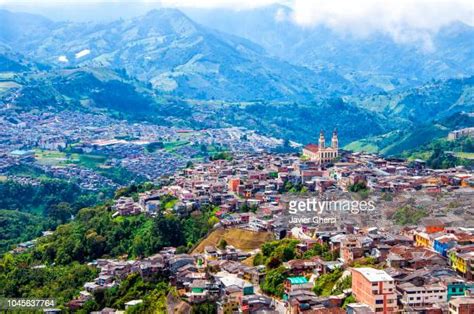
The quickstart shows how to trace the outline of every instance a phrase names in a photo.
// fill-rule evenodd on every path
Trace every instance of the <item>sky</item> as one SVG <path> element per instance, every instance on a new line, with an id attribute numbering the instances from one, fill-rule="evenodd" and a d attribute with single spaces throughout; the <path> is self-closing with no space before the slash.
<path id="1" fill-rule="evenodd" d="M 185 8 L 201 8 L 205 9 L 222 8 L 238 10 L 245 10 L 277 3 L 285 5 L 293 9 L 291 13 L 280 12 L 274 17 L 280 21 L 287 20 L 306 28 L 322 25 L 343 33 L 349 33 L 360 36 L 366 36 L 376 32 L 381 32 L 389 35 L 398 42 L 413 42 L 420 41 L 430 50 L 430 37 L 442 27 L 457 21 L 474 26 L 474 1 L 470 0 L 141 0 L 135 1 L 107 0 L 103 1 L 93 0 L 44 0 L 36 1 L 14 0 L 0 0 L 0 4 L 7 8 L 48 15 L 53 18 L 56 11 L 59 17 L 68 15 L 68 9 L 73 11 L 69 13 L 69 17 L 76 12 L 76 7 L 90 13 L 91 19 L 95 18 L 90 6 L 101 8 L 113 6 L 115 10 L 107 9 L 96 14 L 96 16 L 120 14 L 120 8 L 127 7 L 127 14 L 142 14 L 148 10 L 159 6 Z"/>

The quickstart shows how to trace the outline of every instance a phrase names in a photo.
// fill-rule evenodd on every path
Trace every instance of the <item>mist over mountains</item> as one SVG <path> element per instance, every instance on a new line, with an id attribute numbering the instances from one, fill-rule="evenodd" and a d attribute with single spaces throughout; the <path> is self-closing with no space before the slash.
<path id="1" fill-rule="evenodd" d="M 432 40 L 433 45 L 428 51 L 419 43 L 398 43 L 385 34 L 376 33 L 363 37 L 337 32 L 323 26 L 303 28 L 287 18 L 291 13 L 291 8 L 280 5 L 272 5 L 251 10 L 209 9 L 187 9 L 185 15 L 181 10 L 162 8 L 153 10 L 142 16 L 108 22 L 55 22 L 38 15 L 15 13 L 4 10 L 0 12 L 3 27 L 0 36 L 0 40 L 14 50 L 34 59 L 62 66 L 95 65 L 126 69 L 129 74 L 150 82 L 157 88 L 165 92 L 171 91 L 189 98 L 211 98 L 229 100 L 276 99 L 309 99 L 313 95 L 348 94 L 391 90 L 423 83 L 432 79 L 444 79 L 468 76 L 474 74 L 473 56 L 474 28 L 458 22 L 443 28 L 434 34 Z M 253 91 L 249 94 L 247 81 L 252 81 Z M 82 51 L 89 54 L 75 56 Z M 224 89 L 230 91 L 223 94 Z"/>
<path id="2" fill-rule="evenodd" d="M 472 75 L 474 68 L 472 61 L 474 54 L 473 48 L 474 36 L 473 27 L 460 22 L 456 22 L 442 28 L 432 35 L 430 47 L 426 47 L 424 42 L 398 42 L 388 35 L 380 32 L 358 35 L 354 33 L 339 32 L 324 25 L 306 28 L 296 24 L 290 18 L 293 9 L 280 4 L 247 11 L 240 11 L 221 9 L 216 14 L 215 10 L 189 9 L 185 12 L 199 23 L 229 33 L 246 38 L 262 46 L 270 53 L 290 62 L 308 67 L 312 69 L 327 68 L 337 69 L 340 74 L 359 80 L 364 78 L 380 85 L 386 84 L 386 88 L 390 88 L 390 78 L 395 83 L 392 87 L 402 84 L 424 81 L 432 79 L 442 79 Z"/>
<path id="3" fill-rule="evenodd" d="M 0 10 L 0 70 L 5 87 L 0 89 L 3 102 L 15 101 L 28 107 L 56 103 L 69 107 L 110 109 L 115 111 L 159 117 L 156 121 L 196 126 L 196 116 L 209 118 L 204 126 L 218 127 L 227 124 L 237 124 L 305 143 L 313 137 L 305 126 L 311 123 L 310 132 L 315 132 L 322 127 L 340 129 L 343 143 L 370 136 L 376 136 L 402 128 L 412 128 L 460 112 L 473 111 L 474 28 L 461 22 L 451 23 L 432 35 L 430 49 L 418 42 L 398 42 L 386 34 L 375 32 L 366 36 L 341 33 L 323 26 L 303 27 L 288 19 L 292 9 L 281 5 L 273 5 L 247 10 L 158 8 L 136 17 L 92 22 L 51 20 L 40 15 Z M 217 112 L 225 117 L 219 120 Z"/>

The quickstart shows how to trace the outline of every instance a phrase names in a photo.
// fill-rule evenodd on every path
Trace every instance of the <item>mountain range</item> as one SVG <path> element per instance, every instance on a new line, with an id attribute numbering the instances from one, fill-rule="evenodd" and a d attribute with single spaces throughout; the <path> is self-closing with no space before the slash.
<path id="1" fill-rule="evenodd" d="M 129 75 L 151 83 L 154 88 L 163 93 L 188 98 L 211 99 L 220 99 L 228 101 L 247 101 L 263 99 L 280 100 L 306 100 L 318 96 L 327 96 L 333 93 L 352 94 L 358 89 L 336 73 L 328 70 L 316 72 L 269 56 L 262 47 L 245 39 L 215 31 L 195 23 L 181 12 L 175 9 L 152 10 L 144 16 L 128 20 L 119 20 L 108 23 L 89 23 L 53 22 L 40 17 L 27 17 L 6 11 L 0 12 L 0 19 L 9 25 L 0 38 L 5 44 L 28 57 L 60 67 L 89 66 L 125 69 Z"/>
<path id="2" fill-rule="evenodd" d="M 197 127 L 245 126 L 269 134 L 305 143 L 313 140 L 320 128 L 340 130 L 343 145 L 364 138 L 375 138 L 428 125 L 457 113 L 473 111 L 473 27 L 458 23 L 447 26 L 433 36 L 434 50 L 426 51 L 415 45 L 397 42 L 382 34 L 373 34 L 365 39 L 344 35 L 322 27 L 302 28 L 289 20 L 278 16 L 289 16 L 292 9 L 279 5 L 243 11 L 219 10 L 210 11 L 201 10 L 155 9 L 142 16 L 105 22 L 87 22 L 53 21 L 38 15 L 0 10 L 0 97 L 6 102 L 21 107 L 46 107 L 50 109 L 73 108 L 80 110 L 105 110 L 134 119 L 145 119 L 164 124 Z"/>
<path id="3" fill-rule="evenodd" d="M 424 41 L 398 41 L 386 34 L 379 32 L 363 34 L 339 32 L 325 26 L 303 27 L 295 23 L 292 18 L 293 10 L 287 6 L 274 4 L 249 11 L 224 9 L 219 10 L 189 9 L 185 11 L 191 18 L 206 26 L 250 40 L 264 47 L 269 53 L 289 62 L 313 69 L 332 68 L 347 79 L 359 85 L 376 86 L 385 90 L 422 83 L 432 79 L 446 79 L 473 75 L 474 71 L 472 60 L 474 56 L 474 27 L 458 22 L 444 26 Z"/>

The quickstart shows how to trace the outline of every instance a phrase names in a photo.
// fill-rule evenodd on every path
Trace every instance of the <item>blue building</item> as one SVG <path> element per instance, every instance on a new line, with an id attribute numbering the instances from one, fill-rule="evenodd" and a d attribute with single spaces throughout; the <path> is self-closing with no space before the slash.
<path id="1" fill-rule="evenodd" d="M 447 257 L 447 251 L 455 246 L 456 246 L 457 243 L 455 238 L 447 236 L 441 236 L 443 237 L 436 238 L 433 243 L 433 249 L 440 254 L 445 257 Z"/>

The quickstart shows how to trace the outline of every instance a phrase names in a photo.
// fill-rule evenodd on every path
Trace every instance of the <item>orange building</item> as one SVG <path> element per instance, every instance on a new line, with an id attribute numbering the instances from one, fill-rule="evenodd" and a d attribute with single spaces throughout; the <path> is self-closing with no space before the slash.
<path id="1" fill-rule="evenodd" d="M 352 292 L 357 301 L 367 305 L 376 313 L 390 314 L 397 312 L 397 297 L 395 291 L 394 279 L 385 272 L 385 271 L 372 268 L 352 268 Z"/>
<path id="2" fill-rule="evenodd" d="M 238 178 L 231 178 L 230 180 L 229 178 L 228 186 L 229 190 L 233 192 L 237 192 L 238 188 L 238 187 L 240 184 L 240 179 Z"/>
<path id="3" fill-rule="evenodd" d="M 430 234 L 434 233 L 438 233 L 439 232 L 444 231 L 444 226 L 442 225 L 430 225 L 425 227 L 426 233 Z"/>
<path id="4" fill-rule="evenodd" d="M 444 231 L 445 227 L 444 223 L 438 219 L 433 219 L 424 219 L 424 221 L 425 229 L 426 233 L 431 234 L 439 232 Z"/>

